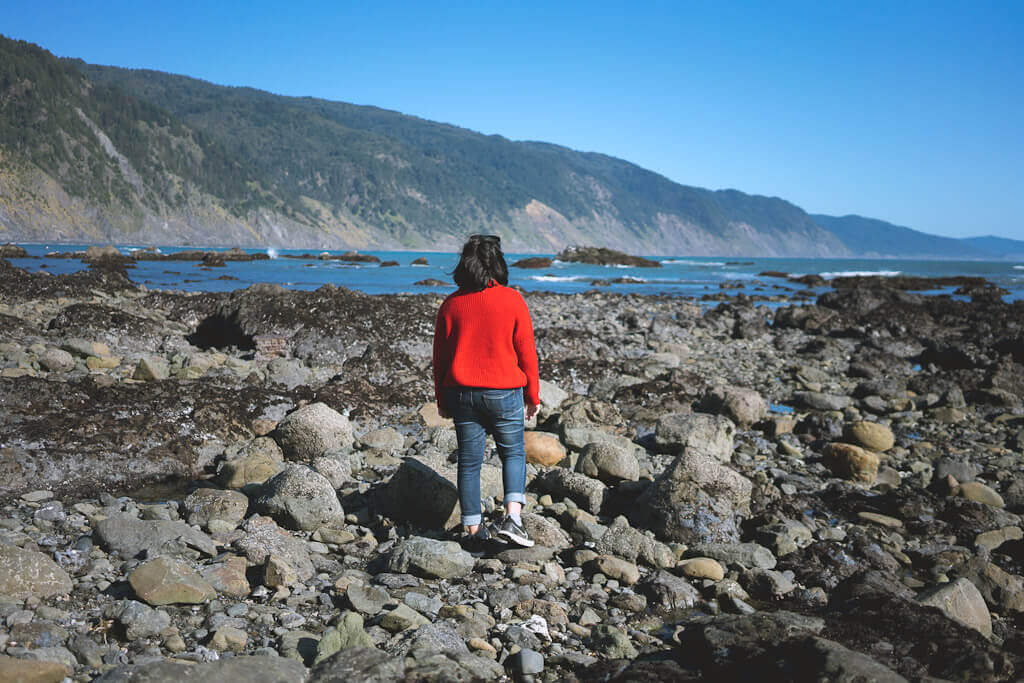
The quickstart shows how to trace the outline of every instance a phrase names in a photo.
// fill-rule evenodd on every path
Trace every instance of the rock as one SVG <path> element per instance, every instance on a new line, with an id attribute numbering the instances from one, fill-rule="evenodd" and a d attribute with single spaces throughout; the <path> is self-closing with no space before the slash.
<path id="1" fill-rule="evenodd" d="M 273 588 L 278 589 L 293 586 L 299 583 L 299 578 L 296 571 L 285 559 L 271 553 L 267 557 L 264 566 L 264 575 L 263 584 L 269 588 Z"/>
<path id="2" fill-rule="evenodd" d="M 952 619 L 978 631 L 987 638 L 991 638 L 992 634 L 991 616 L 982 596 L 975 585 L 965 578 L 960 578 L 953 582 L 922 592 L 917 598 L 921 603 L 938 608 Z"/>
<path id="3" fill-rule="evenodd" d="M 841 411 L 848 407 L 852 402 L 851 398 L 847 396 L 835 395 L 812 391 L 798 391 L 793 393 L 793 402 L 798 406 L 824 412 L 833 411 Z"/>
<path id="4" fill-rule="evenodd" d="M 639 571 L 636 565 L 626 560 L 610 555 L 600 555 L 588 563 L 588 567 L 594 572 L 599 572 L 610 578 L 615 579 L 627 585 L 634 585 L 640 578 Z"/>
<path id="5" fill-rule="evenodd" d="M 867 511 L 862 511 L 857 513 L 858 519 L 890 528 L 901 528 L 903 524 L 902 520 L 889 516 Z"/>
<path id="6" fill-rule="evenodd" d="M 544 472 L 537 477 L 534 482 L 540 489 L 556 497 L 571 499 L 582 508 L 594 514 L 599 514 L 607 493 L 607 487 L 601 482 L 581 474 L 561 468 L 554 468 Z"/>
<path id="7" fill-rule="evenodd" d="M 349 586 L 346 592 L 346 596 L 353 609 L 362 614 L 373 616 L 382 610 L 386 604 L 393 600 L 385 589 L 377 586 L 368 586 L 356 583 Z"/>
<path id="8" fill-rule="evenodd" d="M 303 465 L 292 464 L 263 484 L 252 499 L 252 506 L 257 512 L 270 516 L 286 528 L 298 530 L 313 530 L 321 526 L 344 525 L 344 513 L 334 488 L 324 476 Z"/>
<path id="9" fill-rule="evenodd" d="M 141 381 L 158 381 L 167 379 L 169 376 L 169 369 L 167 363 L 161 358 L 154 356 L 143 356 L 139 360 L 133 375 L 133 379 Z"/>
<path id="10" fill-rule="evenodd" d="M 275 358 L 266 365 L 266 373 L 267 381 L 285 386 L 289 390 L 310 384 L 313 376 L 311 370 L 305 366 L 302 360 L 281 358 Z"/>
<path id="11" fill-rule="evenodd" d="M 555 435 L 538 432 L 528 431 L 525 434 L 525 446 L 527 462 L 533 464 L 544 467 L 553 466 L 565 458 L 567 453 L 564 447 Z"/>
<path id="12" fill-rule="evenodd" d="M 451 528 L 460 523 L 460 513 L 457 484 L 457 470 L 438 462 L 432 465 L 415 458 L 409 457 L 404 459 L 386 486 L 384 500 L 389 516 L 396 520 L 412 522 L 423 528 Z M 486 464 L 481 466 L 481 497 L 485 499 L 502 494 L 501 473 L 498 468 Z"/>
<path id="13" fill-rule="evenodd" d="M 273 434 L 275 440 L 281 448 L 287 459 L 307 462 L 330 451 L 350 449 L 354 442 L 354 432 L 349 419 L 323 403 L 310 403 L 289 414 L 279 422 Z"/>
<path id="14" fill-rule="evenodd" d="M 1004 571 L 999 566 L 976 556 L 956 569 L 956 575 L 960 578 L 965 578 L 975 585 L 989 606 L 1000 613 L 1013 612 L 1020 613 L 1024 612 L 1024 578 Z"/>
<path id="15" fill-rule="evenodd" d="M 778 557 L 792 553 L 811 544 L 813 540 L 812 532 L 803 524 L 797 521 L 787 519 L 777 523 L 758 528 L 756 534 L 756 540 L 770 549 Z"/>
<path id="16" fill-rule="evenodd" d="M 965 498 L 994 507 L 1000 508 L 1004 507 L 1004 503 L 1003 499 L 998 493 L 988 486 L 980 482 L 975 481 L 960 484 L 958 491 L 958 495 Z"/>
<path id="17" fill-rule="evenodd" d="M 748 589 L 751 593 L 764 599 L 776 599 L 793 591 L 797 586 L 783 573 L 773 570 L 754 568 L 746 571 L 744 575 Z"/>
<path id="18" fill-rule="evenodd" d="M 620 449 L 610 444 L 604 443 L 593 443 L 585 446 L 577 462 L 576 470 L 589 477 L 596 478 L 612 487 L 622 481 L 637 481 L 639 477 L 639 464 L 637 458 L 632 452 Z"/>
<path id="19" fill-rule="evenodd" d="M 149 555 L 178 555 L 191 551 L 197 551 L 211 557 L 217 554 L 216 546 L 210 537 L 181 521 L 151 520 L 142 520 L 127 514 L 116 514 L 96 524 L 93 534 L 96 539 L 108 552 L 115 553 L 126 559 L 134 558 L 145 552 Z"/>
<path id="20" fill-rule="evenodd" d="M 126 637 L 130 640 L 137 640 L 157 636 L 170 626 L 170 617 L 165 611 L 154 609 L 143 603 L 133 600 L 123 600 L 109 607 L 105 612 L 106 616 L 117 620 L 125 630 Z"/>
<path id="21" fill-rule="evenodd" d="M 0 544 L 0 594 L 16 600 L 22 600 L 30 598 L 44 598 L 54 595 L 72 592 L 73 585 L 70 576 L 46 555 L 36 551 L 23 549 L 12 545 Z"/>
<path id="22" fill-rule="evenodd" d="M 267 437 L 259 437 L 254 440 L 235 457 L 222 463 L 218 473 L 218 482 L 226 488 L 238 489 L 251 484 L 261 484 L 281 471 L 284 467 L 284 458 L 280 447 L 271 439 Z"/>
<path id="23" fill-rule="evenodd" d="M 679 413 L 661 416 L 657 421 L 654 436 L 655 447 L 662 453 L 678 454 L 688 451 L 703 453 L 721 462 L 728 462 L 732 456 L 735 427 L 732 421 L 725 417 L 700 413 Z"/>
<path id="24" fill-rule="evenodd" d="M 573 422 L 560 424 L 560 434 L 562 443 L 568 448 L 574 450 L 580 450 L 590 443 L 607 443 L 625 450 L 635 448 L 634 444 L 628 438 L 610 432 L 603 428 L 590 424 L 580 424 Z"/>
<path id="25" fill-rule="evenodd" d="M 818 637 L 810 637 L 786 642 L 774 652 L 767 670 L 765 659 L 752 660 L 737 672 L 738 676 L 807 681 L 834 681 L 838 683 L 851 683 L 859 681 L 871 681 L 875 683 L 906 683 L 907 679 L 864 654 L 847 648 L 838 643 Z"/>
<path id="26" fill-rule="evenodd" d="M 713 456 L 696 449 L 689 449 L 673 461 L 651 486 L 638 507 L 650 516 L 652 530 L 661 538 L 686 543 L 706 543 L 739 542 L 738 524 L 741 516 L 749 512 L 752 483 L 740 474 L 722 464 Z"/>
<path id="27" fill-rule="evenodd" d="M 682 560 L 678 565 L 678 569 L 686 576 L 692 578 L 708 579 L 714 581 L 719 581 L 723 579 L 725 575 L 725 570 L 716 560 L 709 558 L 698 557 Z"/>
<path id="28" fill-rule="evenodd" d="M 48 348 L 40 355 L 39 360 L 40 365 L 52 372 L 66 372 L 75 368 L 75 361 L 72 355 L 65 350 L 54 348 Z"/>
<path id="29" fill-rule="evenodd" d="M 823 452 L 823 462 L 835 476 L 846 479 L 867 484 L 873 483 L 877 475 L 879 464 L 879 457 L 875 454 L 852 444 L 835 442 L 827 445 Z"/>
<path id="30" fill-rule="evenodd" d="M 344 485 L 352 480 L 352 464 L 346 453 L 330 453 L 326 455 L 314 458 L 310 464 L 313 470 L 326 478 L 335 490 L 341 489 Z"/>
<path id="31" fill-rule="evenodd" d="M 571 540 L 558 524 L 540 515 L 532 513 L 522 513 L 521 517 L 524 527 L 535 543 L 541 546 L 558 550 L 571 547 Z"/>
<path id="32" fill-rule="evenodd" d="M 185 498 L 183 505 L 186 512 L 188 525 L 196 525 L 208 529 L 211 521 L 215 520 L 226 523 L 233 530 L 244 518 L 247 511 L 249 502 L 246 496 L 238 492 L 206 488 L 195 491 Z"/>
<path id="33" fill-rule="evenodd" d="M 450 541 L 439 541 L 422 537 L 412 537 L 397 544 L 393 550 L 388 563 L 389 571 L 400 573 L 409 573 L 426 578 L 454 578 L 468 575 L 473 569 L 475 560 L 469 553 L 461 549 L 458 543 Z"/>
<path id="34" fill-rule="evenodd" d="M 404 603 L 400 603 L 396 608 L 384 614 L 380 620 L 380 626 L 390 632 L 395 633 L 430 623 L 430 621 Z"/>
<path id="35" fill-rule="evenodd" d="M 184 561 L 163 557 L 158 557 L 141 565 L 131 572 L 128 579 L 135 593 L 143 600 L 151 605 L 186 604 L 197 604 L 216 597 L 216 591 Z"/>
<path id="36" fill-rule="evenodd" d="M 418 413 L 426 428 L 441 427 L 453 428 L 453 421 L 449 418 L 442 418 L 438 412 L 437 406 L 435 402 L 429 402 L 422 405 Z"/>
<path id="37" fill-rule="evenodd" d="M 243 597 L 249 595 L 251 588 L 246 573 L 247 566 L 245 558 L 233 554 L 221 561 L 205 565 L 200 569 L 200 576 L 219 593 L 237 597 Z"/>
<path id="38" fill-rule="evenodd" d="M 539 394 L 542 406 L 551 410 L 557 410 L 565 400 L 569 397 L 568 393 L 556 385 L 541 378 L 539 384 Z"/>
<path id="39" fill-rule="evenodd" d="M 865 421 L 857 421 L 844 426 L 844 438 L 850 443 L 857 445 L 874 452 L 883 452 L 889 450 L 895 444 L 895 438 L 890 428 L 880 423 Z"/>
<path id="40" fill-rule="evenodd" d="M 606 248 L 585 246 L 571 246 L 566 248 L 554 258 L 563 262 L 575 262 L 598 265 L 621 265 L 635 267 L 661 267 L 661 263 L 656 261 Z"/>
<path id="41" fill-rule="evenodd" d="M 758 544 L 749 542 L 734 544 L 700 544 L 690 547 L 686 552 L 686 557 L 698 557 L 705 556 L 716 560 L 728 566 L 737 566 L 747 568 L 773 569 L 776 565 L 776 559 L 770 550 Z"/>
<path id="42" fill-rule="evenodd" d="M 506 667 L 512 672 L 520 676 L 525 675 L 534 675 L 542 673 L 544 669 L 544 658 L 542 654 L 532 649 L 521 649 L 520 651 L 510 656 L 506 661 Z"/>
<path id="43" fill-rule="evenodd" d="M 701 404 L 701 409 L 706 412 L 722 415 L 741 427 L 748 427 L 760 421 L 767 415 L 768 405 L 758 392 L 747 388 L 732 386 L 717 386 L 710 390 L 705 396 Z"/>
<path id="44" fill-rule="evenodd" d="M 952 476 L 959 482 L 972 482 L 980 472 L 980 468 L 978 464 L 965 460 L 959 460 L 952 458 L 941 458 L 935 464 L 934 476 L 935 480 L 940 481 L 945 480 L 948 476 Z"/>
<path id="45" fill-rule="evenodd" d="M 346 611 L 338 619 L 335 627 L 325 631 L 318 645 L 314 666 L 327 659 L 338 652 L 355 648 L 375 647 L 373 639 L 366 633 L 362 616 L 353 612 Z"/>
<path id="46" fill-rule="evenodd" d="M 307 581 L 314 576 L 314 568 L 305 542 L 292 536 L 278 527 L 271 518 L 259 516 L 253 516 L 246 520 L 242 528 L 245 533 L 243 537 L 235 542 L 235 546 L 244 553 L 250 565 L 264 565 L 269 555 L 273 554 L 283 559 L 295 570 L 300 581 Z"/>
<path id="47" fill-rule="evenodd" d="M 1024 531 L 1019 527 L 1005 527 L 1000 529 L 981 533 L 977 535 L 974 542 L 976 547 L 984 548 L 990 552 L 998 548 L 1004 543 L 1008 541 L 1024 540 Z"/>
<path id="48" fill-rule="evenodd" d="M 310 673 L 308 683 L 339 683 L 345 681 L 372 681 L 376 682 L 399 681 L 404 679 L 405 666 L 404 660 L 372 647 L 353 647 L 342 651 L 316 665 Z"/>
<path id="49" fill-rule="evenodd" d="M 404 449 L 405 441 L 405 437 L 395 429 L 390 427 L 380 429 L 372 430 L 360 436 L 358 440 L 361 446 L 365 448 L 371 448 L 391 453 L 396 453 L 400 452 Z"/>
<path id="50" fill-rule="evenodd" d="M 613 554 L 631 561 L 639 559 L 650 566 L 660 568 L 669 568 L 675 566 L 676 562 L 675 555 L 668 546 L 631 527 L 625 517 L 617 517 L 596 542 L 594 549 L 599 553 Z"/>
<path id="51" fill-rule="evenodd" d="M 306 630 L 287 630 L 280 638 L 279 652 L 282 658 L 287 658 L 308 665 L 315 660 L 319 636 Z"/>
<path id="52" fill-rule="evenodd" d="M 660 606 L 672 612 L 679 610 L 693 608 L 700 600 L 700 593 L 686 580 L 663 570 L 659 570 L 643 581 L 639 586 L 649 598 L 651 604 Z"/>
<path id="53" fill-rule="evenodd" d="M 170 660 L 151 661 L 139 664 L 122 666 L 113 669 L 96 679 L 96 683 L 175 683 L 192 680 L 213 683 L 226 683 L 243 680 L 249 683 L 303 683 L 306 679 L 306 669 L 301 662 L 282 657 L 248 656 L 239 655 L 196 664 Z"/>
<path id="54" fill-rule="evenodd" d="M 248 638 L 248 634 L 242 630 L 225 624 L 217 629 L 210 641 L 210 647 L 215 650 L 222 652 L 226 651 L 237 652 L 235 653 L 244 651 Z"/>
<path id="55" fill-rule="evenodd" d="M 6 655 L 0 654 L 0 680 L 22 683 L 60 683 L 68 677 L 72 672 L 67 666 L 59 662 L 41 661 L 26 659 L 19 659 Z"/>
<path id="56" fill-rule="evenodd" d="M 589 645 L 597 653 L 609 659 L 635 659 L 639 654 L 626 634 L 622 630 L 610 625 L 601 624 L 592 627 Z"/>

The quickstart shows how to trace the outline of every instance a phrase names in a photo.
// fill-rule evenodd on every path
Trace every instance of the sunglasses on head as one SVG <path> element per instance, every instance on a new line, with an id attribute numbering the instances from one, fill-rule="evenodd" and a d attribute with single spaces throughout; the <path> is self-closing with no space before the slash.
<path id="1" fill-rule="evenodd" d="M 472 241 L 486 243 L 491 243 L 500 244 L 500 237 L 495 235 L 474 234 L 468 238 Z"/>

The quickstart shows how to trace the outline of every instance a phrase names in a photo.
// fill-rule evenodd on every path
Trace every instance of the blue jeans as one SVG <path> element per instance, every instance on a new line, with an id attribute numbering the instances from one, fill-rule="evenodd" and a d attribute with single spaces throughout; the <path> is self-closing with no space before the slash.
<path id="1" fill-rule="evenodd" d="M 526 460 L 524 437 L 524 407 L 522 389 L 448 388 L 446 392 L 446 406 L 453 419 L 458 441 L 458 487 L 462 523 L 467 526 L 480 524 L 482 520 L 480 474 L 485 452 L 486 433 L 493 436 L 501 460 L 505 503 L 512 502 L 525 503 Z"/>

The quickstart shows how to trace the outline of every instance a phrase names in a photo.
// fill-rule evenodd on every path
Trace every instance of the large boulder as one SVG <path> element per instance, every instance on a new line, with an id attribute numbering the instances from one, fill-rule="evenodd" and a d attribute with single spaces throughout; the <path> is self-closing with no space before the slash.
<path id="1" fill-rule="evenodd" d="M 344 513 L 334 488 L 326 477 L 303 465 L 292 464 L 262 485 L 252 501 L 255 510 L 273 518 L 284 527 L 295 530 L 314 530 L 322 526 L 343 525 Z"/>
<path id="2" fill-rule="evenodd" d="M 712 455 L 700 450 L 688 450 L 676 458 L 648 489 L 639 508 L 649 516 L 650 528 L 661 538 L 689 544 L 738 542 L 740 538 L 739 522 L 749 511 L 753 486 L 749 480 L 730 468 L 722 464 Z"/>
<path id="3" fill-rule="evenodd" d="M 472 572 L 476 560 L 457 543 L 452 541 L 442 541 L 421 537 L 413 537 L 396 545 L 388 561 L 388 570 L 399 573 L 409 573 L 426 578 L 441 578 L 448 579 L 464 576 Z"/>
<path id="4" fill-rule="evenodd" d="M 0 595 L 5 595 L 17 600 L 21 600 L 32 597 L 43 598 L 57 594 L 70 593 L 72 589 L 72 582 L 68 574 L 46 555 L 37 551 L 23 549 L 12 545 L 0 545 Z"/>
<path id="5" fill-rule="evenodd" d="M 411 522 L 423 528 L 451 528 L 460 523 L 461 516 L 457 484 L 457 470 L 440 461 L 425 462 L 415 458 L 405 458 L 383 492 L 383 502 L 390 516 L 397 520 Z M 498 497 L 504 495 L 500 468 L 485 464 L 481 466 L 481 498 Z"/>
<path id="6" fill-rule="evenodd" d="M 735 431 L 735 424 L 726 417 L 701 413 L 675 413 L 664 415 L 657 420 L 654 436 L 654 445 L 662 453 L 677 454 L 688 451 L 705 453 L 722 462 L 726 462 L 731 458 Z"/>
<path id="7" fill-rule="evenodd" d="M 318 402 L 307 405 L 291 413 L 279 422 L 273 435 L 287 459 L 307 462 L 329 451 L 352 448 L 354 440 L 354 431 L 349 419 L 323 403 Z"/>

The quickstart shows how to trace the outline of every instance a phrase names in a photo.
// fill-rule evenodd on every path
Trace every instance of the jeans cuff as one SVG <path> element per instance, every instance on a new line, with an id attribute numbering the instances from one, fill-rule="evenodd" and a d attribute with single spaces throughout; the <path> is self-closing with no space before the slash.
<path id="1" fill-rule="evenodd" d="M 477 514 L 473 515 L 465 515 L 461 516 L 461 521 L 464 526 L 479 525 L 482 521 L 482 514 Z"/>
<path id="2" fill-rule="evenodd" d="M 526 504 L 525 494 L 516 492 L 517 493 L 505 493 L 503 497 L 503 503 L 517 502 L 522 504 Z"/>

